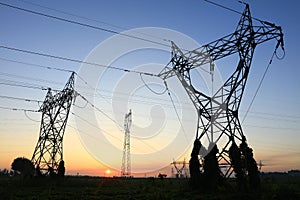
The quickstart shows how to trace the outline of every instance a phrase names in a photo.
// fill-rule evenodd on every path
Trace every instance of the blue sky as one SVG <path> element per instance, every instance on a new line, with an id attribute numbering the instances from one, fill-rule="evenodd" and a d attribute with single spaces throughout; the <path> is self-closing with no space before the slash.
<path id="1" fill-rule="evenodd" d="M 283 27 L 286 55 L 283 60 L 274 59 L 256 99 L 243 125 L 244 131 L 250 144 L 254 149 L 257 160 L 263 160 L 266 164 L 266 170 L 287 170 L 291 168 L 299 168 L 300 164 L 300 89 L 298 61 L 300 43 L 298 38 L 300 26 L 297 20 L 300 16 L 298 11 L 299 3 L 295 1 L 262 0 L 264 1 L 248 1 L 254 17 L 275 23 Z M 204 44 L 217 39 L 233 32 L 239 19 L 239 15 L 201 0 L 177 1 L 91 1 L 75 1 L 67 0 L 41 1 L 1 0 L 0 2 L 105 28 L 114 30 L 119 32 L 135 28 L 156 27 L 174 30 L 189 36 L 200 44 Z M 1 45 L 82 60 L 86 59 L 93 49 L 102 42 L 113 36 L 113 34 L 43 17 L 6 7 L 0 6 Z M 80 72 L 80 64 L 53 59 L 11 51 L 0 48 L 0 56 L 1 82 L 21 81 L 56 88 L 62 88 L 70 74 L 41 68 L 8 62 L 2 59 L 8 59 L 72 70 Z M 39 122 L 31 121 L 40 119 L 40 114 L 30 113 L 26 116 L 21 112 L 2 109 L 0 117 L 0 151 L 1 157 L 0 168 L 8 168 L 14 157 L 19 156 L 31 157 L 38 136 Z M 276 45 L 276 41 L 270 41 L 257 47 L 242 103 L 240 111 L 241 120 L 250 102 Z M 90 171 L 103 165 L 96 160 L 92 150 L 81 144 L 82 136 L 73 129 L 68 128 L 65 140 L 65 159 L 69 159 L 69 163 L 77 165 L 77 161 L 72 152 L 76 152 L 86 159 L 90 166 L 79 165 L 72 170 L 84 173 L 95 173 Z M 179 123 L 172 110 L 172 106 L 167 96 L 160 97 L 150 93 L 146 95 L 142 92 L 131 98 L 130 103 L 133 108 L 133 118 L 144 126 L 151 123 L 151 102 L 170 108 L 167 112 L 173 112 L 172 123 Z M 123 68 L 129 68 L 146 63 L 167 63 L 170 57 L 168 52 L 152 51 L 146 51 L 123 57 L 113 63 Z M 0 85 L 1 95 L 41 100 L 45 99 L 45 91 Z M 107 79 L 100 91 L 111 102 L 114 87 L 109 81 L 123 77 L 123 73 L 108 71 Z M 237 61 L 236 56 L 216 63 L 224 79 L 234 70 Z M 38 109 L 38 104 L 0 98 L 0 106 L 31 109 Z M 216 2 L 242 12 L 245 7 L 236 0 L 216 1 Z M 103 116 L 98 116 L 98 120 L 103 122 L 102 128 L 114 134 L 115 129 L 114 124 Z M 96 104 L 112 117 L 114 112 L 105 100 L 100 98 Z M 72 126 L 76 124 L 76 116 L 71 115 L 69 121 Z M 166 165 L 174 158 L 164 157 Z M 123 120 L 124 112 L 119 112 L 117 117 Z M 167 43 L 159 38 L 152 38 L 156 41 Z M 190 153 L 175 157 L 181 159 Z M 121 139 L 117 142 L 122 143 L 123 135 L 118 135 Z M 188 133 L 190 137 L 194 137 L 194 133 Z M 189 109 L 190 113 L 193 117 L 193 110 Z M 120 165 L 118 158 L 115 165 Z M 116 50 L 122 47 L 115 45 Z M 169 39 L 167 35 L 163 35 L 165 39 Z M 69 12 L 72 16 L 62 12 Z M 188 127 L 193 126 L 187 122 Z M 147 72 L 147 67 L 142 69 Z"/>

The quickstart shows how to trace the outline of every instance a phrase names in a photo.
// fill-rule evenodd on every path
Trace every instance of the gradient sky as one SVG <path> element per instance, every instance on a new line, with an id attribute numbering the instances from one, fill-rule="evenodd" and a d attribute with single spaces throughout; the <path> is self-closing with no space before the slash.
<path id="1" fill-rule="evenodd" d="M 283 27 L 286 53 L 284 60 L 274 59 L 251 109 L 243 125 L 243 129 L 250 145 L 254 150 L 256 160 L 264 163 L 263 171 L 283 171 L 300 168 L 300 83 L 299 79 L 300 71 L 298 67 L 300 25 L 296 20 L 300 18 L 298 10 L 300 3 L 295 1 L 262 0 L 264 1 L 248 1 L 253 16 L 274 23 Z M 239 15 L 201 0 L 177 1 L 116 1 L 79 1 L 63 0 L 44 1 L 1 0 L 0 2 L 113 30 L 120 32 L 134 28 L 155 27 L 170 29 L 185 34 L 201 44 L 210 42 L 233 32 L 239 19 Z M 95 47 L 113 35 L 113 34 L 31 14 L 0 5 L 1 45 L 82 60 L 87 59 Z M 68 174 L 77 174 L 104 175 L 107 168 L 121 166 L 122 155 L 111 155 L 111 160 L 107 161 L 101 155 L 109 155 L 110 149 L 88 146 L 89 142 L 99 139 L 95 129 L 78 123 L 77 114 L 89 121 L 89 117 L 78 111 L 80 106 L 84 106 L 84 102 L 78 98 L 76 109 L 72 108 L 75 115 L 70 115 L 64 139 L 64 157 Z M 144 130 L 152 124 L 160 122 L 152 120 L 163 118 L 165 135 L 158 136 L 157 140 L 146 140 L 132 139 L 132 150 L 134 154 L 145 155 L 168 145 L 170 140 L 174 139 L 172 133 L 179 130 L 180 126 L 168 95 L 160 96 L 144 91 L 138 91 L 127 100 L 130 107 L 133 111 L 133 134 L 137 137 L 147 137 L 148 132 L 141 133 L 137 130 Z M 71 73 L 44 69 L 10 62 L 5 59 L 73 70 L 79 73 L 83 66 L 77 63 L 69 62 L 11 51 L 0 48 L 0 83 L 36 84 L 61 90 Z M 21 156 L 31 158 L 38 137 L 41 114 L 0 109 L 0 169 L 9 168 L 14 158 Z M 101 78 L 98 96 L 93 99 L 96 105 L 122 125 L 122 121 L 127 108 L 120 108 L 113 110 L 111 104 L 123 101 L 120 90 L 116 91 L 114 81 L 135 80 L 140 77 L 110 70 Z M 145 157 L 156 166 L 167 166 L 175 159 L 181 160 L 189 158 L 190 139 L 195 136 L 193 122 L 195 114 L 188 99 L 174 99 L 180 115 L 184 108 L 190 115 L 190 119 L 184 118 L 182 122 L 186 131 L 186 141 L 176 143 L 178 148 L 173 148 L 175 155 L 157 155 Z M 257 47 L 242 103 L 240 110 L 240 119 L 243 119 L 246 110 L 253 96 L 274 49 L 277 41 L 270 41 Z M 112 64 L 128 69 L 138 66 L 145 72 L 157 72 L 150 66 L 140 66 L 144 64 L 154 63 L 167 64 L 170 58 L 169 52 L 145 50 L 124 56 L 116 60 Z M 105 138 L 121 151 L 123 140 L 123 133 L 113 122 L 99 112 L 94 112 L 98 122 L 97 126 L 109 133 Z M 1 95 L 39 100 L 43 101 L 46 91 L 0 85 Z M 28 109 L 38 109 L 38 103 L 0 98 L 0 106 L 5 107 Z M 224 80 L 233 71 L 236 64 L 236 58 L 230 58 L 216 63 Z M 237 1 L 228 0 L 216 2 L 242 12 L 245 7 Z M 142 171 L 149 168 L 133 159 L 133 168 Z M 151 33 L 152 40 L 165 43 L 160 36 Z M 85 88 L 86 96 L 92 95 L 92 91 Z M 124 43 L 132 41 L 128 38 L 124 37 Z M 123 86 L 129 87 L 130 83 L 125 81 Z M 113 47 L 116 49 L 121 48 L 121 44 Z M 164 89 L 153 85 L 154 89 Z M 166 168 L 166 172 L 170 174 L 170 168 Z M 109 167 L 107 162 L 115 164 Z M 177 149 L 183 150 L 179 155 Z M 145 78 L 146 81 L 153 81 Z"/>

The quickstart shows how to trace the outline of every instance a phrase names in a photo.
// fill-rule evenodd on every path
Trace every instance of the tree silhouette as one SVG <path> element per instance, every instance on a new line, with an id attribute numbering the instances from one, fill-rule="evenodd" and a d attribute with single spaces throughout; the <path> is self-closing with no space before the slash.
<path id="1" fill-rule="evenodd" d="M 215 143 L 214 145 L 211 150 L 204 158 L 203 167 L 204 171 L 205 185 L 207 191 L 215 191 L 217 188 L 218 184 L 221 179 L 220 171 L 216 154 L 218 153 L 218 149 Z"/>
<path id="2" fill-rule="evenodd" d="M 200 164 L 199 159 L 198 157 L 201 146 L 201 143 L 197 138 L 194 142 L 194 144 L 193 149 L 191 154 L 191 158 L 189 162 L 190 179 L 190 183 L 193 189 L 194 188 L 199 188 L 199 187 L 201 184 L 202 179 L 202 175 L 200 169 Z"/>
<path id="3" fill-rule="evenodd" d="M 60 177 L 64 177 L 65 173 L 65 169 L 64 162 L 65 161 L 61 160 L 58 166 L 57 176 L 58 175 Z"/>
<path id="4" fill-rule="evenodd" d="M 259 191 L 260 189 L 260 180 L 258 167 L 253 155 L 253 151 L 252 148 L 248 147 L 248 145 L 245 138 L 243 138 L 241 145 L 240 143 L 240 147 L 242 154 L 244 164 L 245 162 L 246 169 L 248 173 L 249 185 L 250 189 L 254 191 Z"/>
<path id="5" fill-rule="evenodd" d="M 229 155 L 233 169 L 235 173 L 236 179 L 237 177 L 238 189 L 241 191 L 245 191 L 246 189 L 246 179 L 245 166 L 243 166 L 242 159 L 241 151 L 240 150 L 234 141 L 233 142 L 229 150 Z"/>
<path id="6" fill-rule="evenodd" d="M 19 157 L 15 159 L 14 160 L 11 166 L 12 169 L 19 174 L 21 174 L 22 177 L 27 178 L 25 177 L 30 177 L 34 175 L 34 166 L 32 162 L 28 159 L 23 157 Z"/>

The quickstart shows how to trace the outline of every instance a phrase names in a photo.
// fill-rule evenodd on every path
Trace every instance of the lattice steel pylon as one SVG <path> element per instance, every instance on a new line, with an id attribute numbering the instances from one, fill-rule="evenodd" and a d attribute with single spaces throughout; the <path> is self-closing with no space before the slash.
<path id="1" fill-rule="evenodd" d="M 184 158 L 184 161 L 175 161 L 175 160 L 171 163 L 174 167 L 175 168 L 177 173 L 176 173 L 175 177 L 176 175 L 176 178 L 183 178 L 187 177 L 187 175 L 186 170 L 187 172 L 186 164 L 187 164 Z M 178 165 L 181 165 L 181 167 L 176 166 Z"/>
<path id="2" fill-rule="evenodd" d="M 234 142 L 240 142 L 247 140 L 244 136 L 239 118 L 239 110 L 254 52 L 256 46 L 269 40 L 276 39 L 277 41 L 276 49 L 281 45 L 283 51 L 283 35 L 281 27 L 269 22 L 259 20 L 259 25 L 253 25 L 248 3 L 247 4 L 236 29 L 233 33 L 214 41 L 194 50 L 190 51 L 182 50 L 172 42 L 172 57 L 170 63 L 158 74 L 164 80 L 173 76 L 177 76 L 189 96 L 197 111 L 198 117 L 198 123 L 196 133 L 196 139 L 201 141 L 200 157 L 206 155 L 216 143 L 219 149 L 217 156 L 219 167 L 223 169 L 221 174 L 226 177 L 230 176 L 232 172 L 232 166 L 229 157 L 229 146 Z M 214 61 L 224 58 L 233 54 L 239 54 L 239 62 L 234 72 L 215 93 L 209 96 L 195 89 L 191 81 L 191 70 L 209 63 L 211 71 L 213 73 L 214 65 Z M 222 139 L 223 146 L 218 145 Z"/>
<path id="3" fill-rule="evenodd" d="M 63 139 L 66 126 L 72 102 L 74 98 L 74 71 L 70 77 L 63 90 L 54 95 L 52 93 L 51 89 L 49 88 L 46 96 L 44 101 L 39 110 L 42 114 L 39 138 L 32 157 L 32 161 L 35 167 L 40 169 L 42 173 L 46 173 L 51 167 L 55 173 L 57 172 L 60 161 L 63 161 Z"/>
<path id="4" fill-rule="evenodd" d="M 132 122 L 132 113 L 130 109 L 128 114 L 125 114 L 124 125 L 125 136 L 124 137 L 123 153 L 121 171 L 121 176 L 131 176 L 131 166 L 130 149 L 130 130 Z"/>

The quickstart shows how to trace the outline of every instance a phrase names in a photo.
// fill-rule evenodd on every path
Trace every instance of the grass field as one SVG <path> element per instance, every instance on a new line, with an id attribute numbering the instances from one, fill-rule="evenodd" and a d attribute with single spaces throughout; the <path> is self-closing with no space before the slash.
<path id="1" fill-rule="evenodd" d="M 220 188 L 218 192 L 212 193 L 204 193 L 190 189 L 188 179 L 168 179 L 134 178 L 129 179 L 111 178 L 87 177 L 73 177 L 69 176 L 61 179 L 39 178 L 21 179 L 18 177 L 0 177 L 0 199 L 74 199 L 101 199 L 106 200 L 111 199 L 121 199 L 132 200 L 137 199 L 148 200 L 156 199 L 160 200 L 167 199 L 206 199 L 210 200 L 225 199 L 267 199 L 300 200 L 300 178 L 291 177 L 285 178 L 269 178 L 262 181 L 262 194 L 240 193 L 234 189 L 234 182 L 231 183 L 232 187 L 226 189 Z"/>

